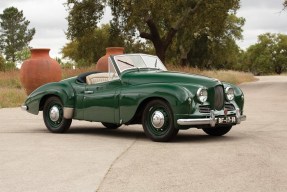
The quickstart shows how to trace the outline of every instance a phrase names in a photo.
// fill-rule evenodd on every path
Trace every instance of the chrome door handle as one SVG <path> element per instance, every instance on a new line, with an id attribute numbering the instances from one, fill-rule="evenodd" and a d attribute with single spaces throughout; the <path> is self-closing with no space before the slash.
<path id="1" fill-rule="evenodd" d="M 93 94 L 95 92 L 91 91 L 84 91 L 85 94 Z"/>

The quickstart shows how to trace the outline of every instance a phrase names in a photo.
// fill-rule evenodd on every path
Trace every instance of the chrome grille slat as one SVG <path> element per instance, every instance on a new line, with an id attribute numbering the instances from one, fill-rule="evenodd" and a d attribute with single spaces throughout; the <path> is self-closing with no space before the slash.
<path id="1" fill-rule="evenodd" d="M 200 105 L 199 108 L 199 112 L 202 113 L 210 113 L 211 111 L 211 106 L 209 105 Z M 234 111 L 235 109 L 234 105 L 232 104 L 226 104 L 225 103 L 224 108 L 228 110 L 226 111 Z"/>
<path id="2" fill-rule="evenodd" d="M 202 105 L 200 106 L 199 107 L 199 112 L 202 113 L 210 113 L 211 110 L 210 105 Z"/>
<path id="3" fill-rule="evenodd" d="M 220 84 L 218 87 L 217 85 L 214 89 L 215 93 L 214 98 L 214 107 L 216 110 L 220 110 L 223 109 L 224 105 L 224 90 L 222 86 Z"/>
<path id="4" fill-rule="evenodd" d="M 233 104 L 225 104 L 225 109 L 229 110 L 227 111 L 231 111 L 235 110 L 235 108 Z"/>

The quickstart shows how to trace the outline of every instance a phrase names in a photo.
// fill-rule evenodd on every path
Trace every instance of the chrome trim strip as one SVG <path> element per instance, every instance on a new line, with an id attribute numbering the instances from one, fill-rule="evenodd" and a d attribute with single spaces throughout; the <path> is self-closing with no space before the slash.
<path id="1" fill-rule="evenodd" d="M 243 115 L 240 117 L 241 121 L 246 121 L 247 118 L 246 115 Z"/>
<path id="2" fill-rule="evenodd" d="M 28 106 L 24 105 L 22 105 L 21 108 L 23 111 L 27 111 L 28 110 Z"/>
<path id="3" fill-rule="evenodd" d="M 246 121 L 247 118 L 246 115 L 241 115 L 240 109 L 238 108 L 237 107 L 236 112 L 237 124 L 240 124 L 242 120 L 243 121 Z"/>
<path id="4" fill-rule="evenodd" d="M 217 118 L 215 116 L 215 112 L 212 110 L 210 114 L 210 118 L 200 119 L 178 119 L 177 122 L 178 125 L 210 125 L 211 127 L 215 127 L 217 120 Z M 236 114 L 237 124 L 240 124 L 241 122 L 246 120 L 246 115 L 240 115 L 240 111 L 239 109 L 238 111 L 239 113 Z"/>
<path id="5" fill-rule="evenodd" d="M 74 108 L 72 108 L 64 107 L 64 118 L 67 119 L 72 119 L 74 111 Z"/>
<path id="6" fill-rule="evenodd" d="M 200 119 L 178 119 L 177 122 L 179 125 L 208 125 L 208 124 L 212 126 L 213 127 L 215 126 L 216 122 L 216 120 L 215 115 L 213 109 L 210 114 L 210 118 Z"/>

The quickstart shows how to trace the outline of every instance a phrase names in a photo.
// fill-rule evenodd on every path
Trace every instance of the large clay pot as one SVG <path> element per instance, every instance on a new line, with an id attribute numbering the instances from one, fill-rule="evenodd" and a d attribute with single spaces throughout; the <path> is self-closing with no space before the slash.
<path id="1" fill-rule="evenodd" d="M 122 47 L 109 47 L 107 48 L 106 49 L 106 55 L 105 55 L 99 59 L 96 65 L 96 70 L 99 71 L 108 72 L 108 57 L 111 55 L 123 54 L 124 50 L 124 48 Z"/>
<path id="2" fill-rule="evenodd" d="M 58 62 L 50 57 L 49 54 L 50 49 L 46 49 L 42 48 L 44 49 L 31 49 L 31 57 L 27 60 L 24 61 L 21 67 L 20 72 L 20 79 L 22 84 L 25 89 L 25 90 L 28 95 L 37 88 L 44 84 L 51 82 L 57 82 L 61 80 L 62 79 L 62 75 L 61 68 Z"/>

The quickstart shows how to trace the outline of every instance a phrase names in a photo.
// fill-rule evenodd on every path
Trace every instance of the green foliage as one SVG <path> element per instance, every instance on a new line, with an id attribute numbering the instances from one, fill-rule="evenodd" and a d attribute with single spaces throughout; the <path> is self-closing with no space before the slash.
<path id="1" fill-rule="evenodd" d="M 70 61 L 65 61 L 67 62 L 62 62 L 61 65 L 62 69 L 74 69 L 75 63 L 74 63 Z"/>
<path id="2" fill-rule="evenodd" d="M 88 33 L 88 34 L 93 33 L 94 29 L 97 28 L 97 25 L 103 14 L 103 10 L 104 6 L 102 1 L 100 0 L 67 0 L 66 7 L 68 8 L 69 14 L 67 18 L 68 22 L 68 29 L 66 34 L 68 38 L 72 40 L 83 37 Z"/>
<path id="3" fill-rule="evenodd" d="M 0 73 L 1 71 L 3 72 L 10 71 L 14 71 L 16 68 L 16 66 L 14 62 L 10 61 L 6 61 L 2 55 L 0 53 Z"/>
<path id="4" fill-rule="evenodd" d="M 4 57 L 0 54 L 0 71 L 5 71 L 5 61 Z"/>
<path id="5" fill-rule="evenodd" d="M 186 64 L 202 68 L 221 68 L 223 67 L 232 69 L 238 60 L 238 56 L 240 50 L 235 41 L 242 38 L 242 27 L 245 21 L 243 18 L 236 17 L 236 12 L 239 8 L 239 0 L 216 0 L 212 1 L 194 0 L 163 1 L 147 0 L 67 0 L 67 5 L 69 12 L 68 20 L 69 26 L 67 36 L 71 41 L 62 50 L 64 57 L 69 58 L 77 62 L 79 66 L 88 66 L 96 62 L 101 56 L 105 54 L 105 48 L 113 46 L 124 46 L 126 52 L 142 52 L 156 54 L 165 62 Z M 97 24 L 103 13 L 103 8 L 107 5 L 111 6 L 113 18 L 109 25 L 98 27 Z"/>
<path id="6" fill-rule="evenodd" d="M 287 67 L 287 35 L 266 33 L 258 36 L 258 42 L 255 44 L 250 46 L 244 54 L 243 64 L 244 68 L 252 72 L 253 74 L 258 75 L 272 74 L 273 73 L 280 74 L 285 71 L 286 71 Z"/>
<path id="7" fill-rule="evenodd" d="M 228 3 L 220 3 L 223 1 L 213 1 L 213 3 L 206 7 L 206 12 L 211 14 L 209 15 L 199 17 L 207 19 L 203 23 L 201 19 L 195 19 L 194 23 L 194 27 L 184 31 L 178 31 L 177 37 L 168 53 L 172 57 L 176 57 L 174 62 L 179 62 L 183 65 L 188 65 L 203 69 L 209 69 L 213 68 L 222 69 L 222 68 L 229 69 L 234 69 L 234 66 L 238 61 L 240 49 L 236 43 L 236 40 L 242 39 L 242 27 L 245 22 L 245 18 L 238 18 L 235 14 L 239 6 L 237 1 L 231 1 Z M 175 55 L 171 53 L 177 53 Z"/>
<path id="8" fill-rule="evenodd" d="M 0 28 L 1 26 L 0 34 L 0 50 L 5 54 L 6 58 L 6 60 L 14 62 L 17 61 L 16 52 L 21 51 L 22 51 L 23 48 L 28 47 L 29 42 L 31 41 L 35 33 L 35 28 L 29 29 L 28 30 L 28 26 L 30 22 L 23 16 L 23 11 L 18 11 L 18 9 L 14 7 L 9 7 L 4 10 L 2 15 L 1 13 L 0 16 Z"/>
<path id="9" fill-rule="evenodd" d="M 22 63 L 23 61 L 28 59 L 29 57 L 30 59 L 31 53 L 31 52 L 29 47 L 24 47 L 22 50 L 18 51 L 15 53 L 16 57 L 16 61 L 19 61 L 17 62 Z"/>
<path id="10" fill-rule="evenodd" d="M 69 13 L 67 18 L 68 22 L 68 29 L 66 34 L 68 38 L 72 41 L 66 45 L 62 50 L 64 57 L 68 57 L 76 61 L 80 67 L 84 67 L 89 66 L 96 62 L 99 55 L 102 50 L 98 51 L 98 46 L 101 45 L 98 41 L 99 39 L 103 40 L 102 36 L 101 38 L 103 30 L 97 30 L 98 26 L 97 25 L 101 18 L 102 18 L 104 6 L 102 0 L 67 0 L 66 6 L 67 6 Z"/>
<path id="11" fill-rule="evenodd" d="M 12 61 L 6 61 L 5 66 L 5 71 L 12 71 L 16 70 L 16 64 Z"/>
<path id="12" fill-rule="evenodd" d="M 109 25 L 104 25 L 100 28 L 94 29 L 93 33 L 87 34 L 84 36 L 75 40 L 70 42 L 63 47 L 62 51 L 64 58 L 69 58 L 77 62 L 79 68 L 80 67 L 86 67 L 91 65 L 97 62 L 98 59 L 105 54 L 105 49 L 108 44 L 109 36 Z"/>
<path id="13" fill-rule="evenodd" d="M 215 44 L 221 44 L 221 49 L 227 44 L 232 45 L 235 43 L 234 38 L 241 38 L 242 27 L 244 20 L 235 16 L 236 11 L 239 7 L 239 0 L 216 0 L 212 1 L 192 0 L 164 1 L 144 0 L 110 0 L 109 4 L 111 7 L 114 18 L 112 23 L 124 32 L 126 36 L 141 37 L 152 43 L 156 53 L 164 62 L 166 58 L 168 61 L 177 62 L 184 59 L 187 63 L 187 55 L 205 55 L 203 58 L 205 61 L 201 61 L 203 66 L 213 64 L 209 61 L 214 58 L 209 54 L 213 53 L 219 47 Z M 202 41 L 204 43 L 200 49 L 201 51 L 195 50 L 196 45 L 201 45 Z M 202 60 L 202 56 L 195 59 Z M 211 43 L 210 39 L 214 40 L 212 46 Z M 199 34 L 196 38 L 194 34 Z M 234 50 L 238 49 L 235 45 Z M 195 48 L 191 50 L 192 46 Z"/>
<path id="14" fill-rule="evenodd" d="M 100 27 L 95 29 L 92 34 L 87 34 L 83 37 L 68 43 L 62 48 L 63 58 L 69 58 L 73 60 L 77 63 L 77 67 L 88 67 L 97 62 L 99 58 L 106 54 L 106 47 L 125 47 L 126 52 L 136 52 L 151 53 L 150 47 L 145 43 L 131 39 L 124 38 L 122 33 L 115 28 L 108 24 L 105 24 Z"/>

